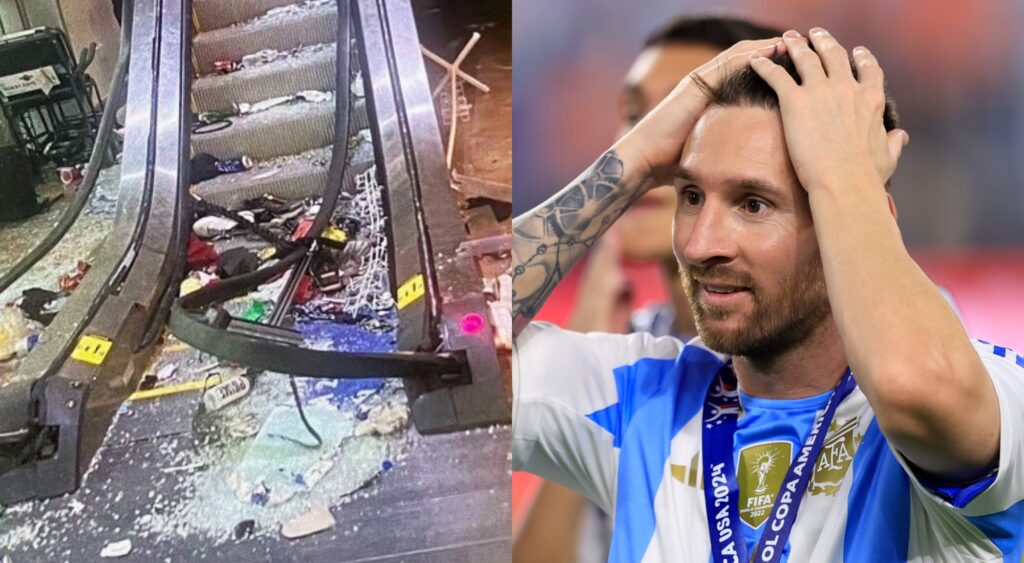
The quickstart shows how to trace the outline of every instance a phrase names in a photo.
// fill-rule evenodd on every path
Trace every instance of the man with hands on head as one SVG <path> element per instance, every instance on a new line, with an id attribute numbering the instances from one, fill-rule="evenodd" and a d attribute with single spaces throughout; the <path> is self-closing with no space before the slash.
<path id="1" fill-rule="evenodd" d="M 886 185 L 907 140 L 886 97 L 882 71 L 870 51 L 858 46 L 851 56 L 826 30 L 812 29 L 808 39 L 791 30 L 781 38 L 740 43 L 698 69 L 572 184 L 540 207 L 514 221 L 514 351 L 513 466 L 567 485 L 595 501 L 616 520 L 610 559 L 616 561 L 712 561 L 918 561 L 1021 560 L 1024 516 L 1024 357 L 1005 348 L 969 339 L 949 304 L 910 258 L 902 242 Z M 642 335 L 579 334 L 528 321 L 573 264 L 648 186 L 673 175 L 679 199 L 673 241 L 700 337 L 688 343 Z"/>

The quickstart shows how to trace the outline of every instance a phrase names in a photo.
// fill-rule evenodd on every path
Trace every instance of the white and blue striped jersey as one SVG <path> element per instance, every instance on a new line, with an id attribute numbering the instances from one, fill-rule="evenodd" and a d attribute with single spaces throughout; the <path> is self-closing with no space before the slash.
<path id="1" fill-rule="evenodd" d="M 545 323 L 532 323 L 517 337 L 513 358 L 513 466 L 575 489 L 613 516 L 614 531 L 609 560 L 615 562 L 702 562 L 710 560 L 708 523 L 702 487 L 701 412 L 709 382 L 729 358 L 706 349 L 698 339 L 685 344 L 671 337 L 573 333 Z M 1002 347 L 975 340 L 974 345 L 992 379 L 999 400 L 1001 429 L 999 463 L 995 472 L 973 483 L 954 486 L 925 482 L 887 442 L 862 391 L 854 390 L 838 407 L 800 507 L 784 557 L 793 562 L 883 562 L 1022 561 L 1024 531 L 1024 357 Z M 807 436 L 817 410 L 828 400 L 828 394 L 796 400 L 754 398 L 740 394 L 743 411 L 734 440 L 735 465 L 740 489 L 740 514 L 749 549 L 759 537 L 785 472 Z"/>

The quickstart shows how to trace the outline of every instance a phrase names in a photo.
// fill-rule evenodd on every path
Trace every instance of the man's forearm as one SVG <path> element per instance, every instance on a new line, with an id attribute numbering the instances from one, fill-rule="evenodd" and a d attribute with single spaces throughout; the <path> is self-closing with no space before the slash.
<path id="1" fill-rule="evenodd" d="M 812 191 L 810 201 L 834 317 L 852 370 L 876 412 L 880 426 L 892 443 L 915 464 L 933 473 L 952 478 L 970 477 L 985 469 L 998 447 L 998 406 L 992 385 L 958 318 L 943 297 L 907 253 L 881 186 L 854 184 Z"/>
<path id="2" fill-rule="evenodd" d="M 534 317 L 550 294 L 582 256 L 642 193 L 644 174 L 638 172 L 638 167 L 625 160 L 613 149 L 604 154 L 572 184 L 535 209 L 513 220 L 513 326 L 515 335 Z"/>

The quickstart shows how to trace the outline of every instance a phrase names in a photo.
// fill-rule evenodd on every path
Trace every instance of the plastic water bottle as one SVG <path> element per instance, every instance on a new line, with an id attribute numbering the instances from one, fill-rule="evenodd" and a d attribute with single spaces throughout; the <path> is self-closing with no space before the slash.
<path id="1" fill-rule="evenodd" d="M 249 377 L 242 375 L 238 375 L 219 384 L 214 387 L 207 390 L 203 397 L 203 403 L 208 411 L 215 411 L 242 398 L 248 394 L 252 387 L 252 381 Z"/>

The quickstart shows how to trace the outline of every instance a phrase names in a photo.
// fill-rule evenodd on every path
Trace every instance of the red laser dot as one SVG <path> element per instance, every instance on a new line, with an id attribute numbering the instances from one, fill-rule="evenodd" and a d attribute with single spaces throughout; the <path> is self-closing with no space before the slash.
<path id="1" fill-rule="evenodd" d="M 484 318 L 480 315 L 473 312 L 462 317 L 460 324 L 462 331 L 469 334 L 475 334 L 484 328 Z"/>

